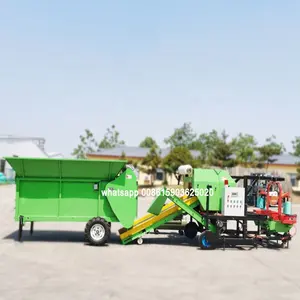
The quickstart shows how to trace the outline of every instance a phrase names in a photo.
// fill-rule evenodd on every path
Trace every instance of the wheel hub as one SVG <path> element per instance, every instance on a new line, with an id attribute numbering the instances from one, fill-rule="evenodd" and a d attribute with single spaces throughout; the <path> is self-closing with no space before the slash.
<path id="1" fill-rule="evenodd" d="M 97 241 L 101 240 L 104 236 L 105 235 L 105 231 L 104 227 L 100 224 L 97 224 L 93 225 L 90 231 L 91 235 L 92 238 Z"/>

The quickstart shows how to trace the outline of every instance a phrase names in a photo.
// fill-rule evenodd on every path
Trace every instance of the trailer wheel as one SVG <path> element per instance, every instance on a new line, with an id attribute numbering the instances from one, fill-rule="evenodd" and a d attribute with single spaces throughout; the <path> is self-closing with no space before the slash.
<path id="1" fill-rule="evenodd" d="M 105 244 L 108 240 L 110 236 L 111 230 L 110 232 L 110 228 L 109 224 L 102 218 L 98 217 L 92 219 L 86 224 L 85 231 L 85 238 L 91 245 L 96 246 L 101 246 Z"/>
<path id="2" fill-rule="evenodd" d="M 142 238 L 138 238 L 136 242 L 137 242 L 138 245 L 142 245 L 143 243 L 143 239 Z"/>
<path id="3" fill-rule="evenodd" d="M 199 237 L 200 248 L 203 250 L 211 250 L 215 249 L 215 247 L 211 245 L 208 241 L 208 236 L 212 234 L 213 233 L 209 231 L 205 231 L 201 233 Z"/>
<path id="4" fill-rule="evenodd" d="M 185 225 L 184 230 L 184 232 L 185 236 L 189 238 L 190 239 L 194 239 L 196 236 L 199 230 L 199 229 L 198 225 L 194 222 L 189 222 L 189 223 Z"/>

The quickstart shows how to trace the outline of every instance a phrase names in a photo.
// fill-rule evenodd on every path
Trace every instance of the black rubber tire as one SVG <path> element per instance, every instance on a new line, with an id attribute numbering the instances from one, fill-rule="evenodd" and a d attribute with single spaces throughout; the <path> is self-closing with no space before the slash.
<path id="1" fill-rule="evenodd" d="M 104 219 L 99 217 L 96 217 L 92 219 L 86 224 L 85 231 L 85 240 L 90 244 L 94 246 L 101 246 L 105 245 L 108 241 L 110 237 L 111 233 L 110 227 L 108 223 Z M 92 227 L 97 224 L 101 226 L 104 230 L 104 234 L 102 238 L 98 240 L 97 240 L 92 236 L 91 231 Z"/>
<path id="2" fill-rule="evenodd" d="M 198 225 L 194 222 L 189 222 L 189 223 L 185 225 L 184 230 L 184 232 L 185 236 L 189 238 L 190 239 L 194 239 L 196 237 L 199 230 L 199 229 Z"/>
<path id="3" fill-rule="evenodd" d="M 215 249 L 215 246 L 211 245 L 212 244 L 208 243 L 207 239 L 208 235 L 212 235 L 213 234 L 212 232 L 207 230 L 208 231 L 204 231 L 200 234 L 199 239 L 199 244 L 201 249 L 204 250 L 211 250 Z"/>

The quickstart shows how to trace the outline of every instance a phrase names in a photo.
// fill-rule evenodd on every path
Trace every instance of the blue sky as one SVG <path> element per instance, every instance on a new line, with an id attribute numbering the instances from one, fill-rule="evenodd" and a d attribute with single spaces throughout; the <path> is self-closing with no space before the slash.
<path id="1" fill-rule="evenodd" d="M 185 122 L 190 122 L 197 133 L 207 132 L 213 129 L 225 130 L 232 136 L 242 132 L 255 135 L 259 142 L 273 134 L 291 150 L 290 142 L 296 135 L 300 135 L 300 38 L 300 1 L 129 1 L 6 1 L 0 3 L 0 89 L 1 117 L 0 134 L 32 135 L 45 137 L 47 151 L 60 151 L 68 155 L 78 143 L 80 134 L 88 127 L 100 141 L 109 126 L 114 123 L 128 146 L 135 146 L 147 135 L 153 136 L 163 147 L 163 139 Z"/>

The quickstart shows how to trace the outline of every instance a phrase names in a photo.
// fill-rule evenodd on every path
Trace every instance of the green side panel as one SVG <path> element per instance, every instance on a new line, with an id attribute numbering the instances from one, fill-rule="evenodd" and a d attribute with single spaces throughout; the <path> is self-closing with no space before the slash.
<path id="1" fill-rule="evenodd" d="M 66 216 L 70 217 L 77 216 L 81 217 L 86 216 L 86 217 L 93 216 L 97 212 L 98 202 L 98 193 L 94 191 L 91 183 L 79 182 L 64 182 L 62 186 L 62 197 L 60 202 L 60 206 L 59 215 L 63 217 Z"/>
<path id="2" fill-rule="evenodd" d="M 111 222 L 118 221 L 108 201 L 103 192 L 108 182 L 104 181 L 99 183 L 99 188 L 95 189 L 95 183 L 87 181 L 82 182 L 78 181 L 64 180 L 38 181 L 34 181 L 23 179 L 17 179 L 16 208 L 15 219 L 18 220 L 20 216 L 24 216 L 24 221 L 87 221 L 96 216 L 100 216 Z"/>
<path id="3" fill-rule="evenodd" d="M 282 224 L 281 222 L 277 221 L 268 220 L 267 223 L 267 228 L 270 232 L 285 233 L 289 231 L 293 226 L 294 225 Z"/>
<path id="4" fill-rule="evenodd" d="M 119 160 L 96 160 L 62 159 L 40 158 L 7 157 L 4 159 L 9 163 L 16 173 L 16 177 L 29 178 L 67 178 L 90 179 L 94 179 L 98 181 L 103 180 L 111 180 L 115 178 L 122 169 L 126 165 L 127 161 Z"/>
<path id="5" fill-rule="evenodd" d="M 115 216 L 110 206 L 108 201 L 103 192 L 108 181 L 99 183 L 99 189 L 94 189 L 94 182 L 64 182 L 62 185 L 62 197 L 60 202 L 59 217 L 86 217 L 88 220 L 96 216 L 100 216 L 105 218 L 108 221 L 115 217 Z"/>
<path id="6" fill-rule="evenodd" d="M 148 210 L 148 214 L 149 213 L 156 215 L 159 215 L 167 199 L 167 197 L 164 192 L 163 194 L 164 189 L 163 189 L 159 196 L 154 200 Z"/>
<path id="7" fill-rule="evenodd" d="M 105 190 L 110 205 L 114 213 L 124 228 L 131 228 L 137 215 L 138 189 L 137 183 L 137 179 L 134 172 L 130 169 L 126 169 L 122 174 L 113 181 L 107 184 Z"/>
<path id="8" fill-rule="evenodd" d="M 108 221 L 115 222 L 119 222 L 118 218 L 116 216 L 113 211 L 109 202 L 106 196 L 105 195 L 105 188 L 108 183 L 107 181 L 103 181 L 100 183 L 99 200 L 100 198 L 98 209 L 98 216 L 102 216 Z"/>
<path id="9" fill-rule="evenodd" d="M 16 173 L 16 201 L 15 220 L 18 220 L 20 216 L 24 216 L 24 221 L 87 221 L 96 216 L 101 216 L 110 222 L 114 222 L 118 221 L 112 209 L 108 200 L 103 192 L 106 186 L 122 169 L 125 165 L 126 161 L 87 160 L 65 159 L 48 159 L 11 157 L 13 158 L 5 158 L 14 169 Z"/>
<path id="10" fill-rule="evenodd" d="M 235 182 L 227 171 L 216 169 L 203 169 L 199 168 L 193 170 L 192 186 L 195 191 L 198 198 L 203 209 L 206 210 L 206 200 L 208 192 L 207 189 L 207 184 L 212 186 L 209 202 L 210 202 L 209 207 L 209 211 L 221 211 L 222 207 L 222 202 L 224 187 L 224 178 L 228 179 L 229 186 L 233 187 L 237 186 Z"/>
<path id="11" fill-rule="evenodd" d="M 16 213 L 17 213 L 16 217 L 17 219 L 20 215 L 28 217 L 37 217 L 52 218 L 58 216 L 59 204 L 59 200 L 60 182 L 34 182 L 34 184 L 29 181 L 19 181 L 19 198 L 16 203 L 17 207 Z"/>

